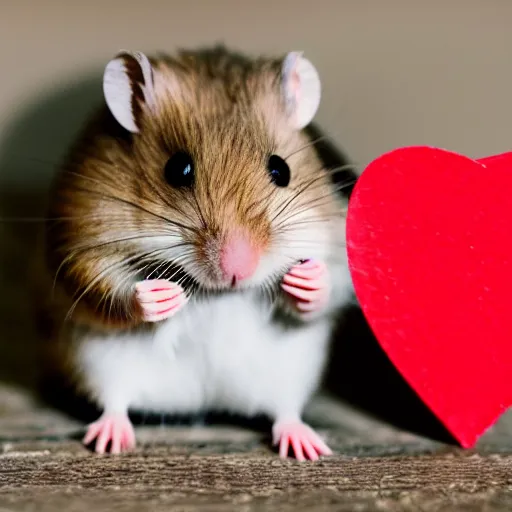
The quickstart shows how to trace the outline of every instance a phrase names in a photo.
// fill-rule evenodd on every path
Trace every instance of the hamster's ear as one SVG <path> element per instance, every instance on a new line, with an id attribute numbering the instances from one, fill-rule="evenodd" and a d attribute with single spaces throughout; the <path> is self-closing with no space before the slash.
<path id="1" fill-rule="evenodd" d="M 132 133 L 139 132 L 138 120 L 139 122 L 141 103 L 145 103 L 152 110 L 155 104 L 153 78 L 153 70 L 148 58 L 141 52 L 131 52 L 123 50 L 106 65 L 103 78 L 103 91 L 106 102 L 112 114 L 119 124 Z"/>
<path id="2" fill-rule="evenodd" d="M 317 111 L 320 103 L 321 93 L 321 85 L 319 76 L 317 71 L 311 62 L 303 57 L 301 52 L 290 52 L 285 58 L 282 65 L 282 91 L 289 113 L 292 117 L 294 125 L 297 129 L 302 129 L 311 122 Z"/>

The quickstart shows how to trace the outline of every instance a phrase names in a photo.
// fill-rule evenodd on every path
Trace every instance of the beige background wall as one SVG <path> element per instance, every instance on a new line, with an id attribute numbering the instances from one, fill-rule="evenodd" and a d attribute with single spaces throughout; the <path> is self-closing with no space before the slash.
<path id="1" fill-rule="evenodd" d="M 302 50 L 317 66 L 323 79 L 323 101 L 317 119 L 361 166 L 393 147 L 414 144 L 438 145 L 476 157 L 512 150 L 512 0 L 294 0 L 217 1 L 97 0 L 0 0 L 0 220 L 0 381 L 32 386 L 40 362 L 35 347 L 40 346 L 28 306 L 35 297 L 28 285 L 27 272 L 40 222 L 2 222 L 5 216 L 40 216 L 39 199 L 59 158 L 94 102 L 102 100 L 101 75 L 104 65 L 120 48 L 172 51 L 175 47 L 202 45 L 220 41 L 251 53 Z M 353 389 L 352 377 L 359 368 L 380 369 L 375 345 L 362 345 L 358 334 L 347 348 L 339 374 L 348 375 L 342 384 Z M 410 402 L 399 402 L 397 391 L 389 392 L 389 401 L 364 377 L 366 370 L 361 370 L 358 386 L 386 408 L 401 407 L 411 413 Z"/>
<path id="2" fill-rule="evenodd" d="M 476 157 L 512 149 L 512 0 L 327 0 L 184 1 L 130 0 L 118 1 L 0 0 L 0 182 L 35 183 L 44 182 L 79 122 L 93 101 L 101 99 L 101 68 L 118 49 L 166 50 L 221 41 L 250 52 L 280 52 L 296 49 L 304 50 L 317 66 L 322 76 L 324 97 L 317 119 L 361 166 L 393 147 L 412 144 L 428 144 L 441 146 Z"/>

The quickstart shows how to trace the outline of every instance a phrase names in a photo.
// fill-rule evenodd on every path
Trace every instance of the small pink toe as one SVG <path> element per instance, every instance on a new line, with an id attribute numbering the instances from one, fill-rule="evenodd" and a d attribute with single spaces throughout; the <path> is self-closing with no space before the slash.
<path id="1" fill-rule="evenodd" d="M 170 300 L 179 296 L 184 291 L 180 288 L 172 288 L 172 289 L 157 291 L 151 291 L 137 292 L 137 297 L 140 303 L 155 303 L 164 302 Z"/>
<path id="2" fill-rule="evenodd" d="M 148 322 L 157 322 L 169 318 L 179 311 L 186 303 L 188 299 L 185 297 L 181 296 L 176 299 L 168 303 L 152 305 L 152 308 L 144 308 L 144 320 Z"/>
<path id="3" fill-rule="evenodd" d="M 287 458 L 289 450 L 289 445 L 290 439 L 288 435 L 284 433 L 281 437 L 279 444 L 279 456 L 282 458 Z"/>
<path id="4" fill-rule="evenodd" d="M 320 262 L 308 262 L 308 263 L 297 265 L 291 268 L 287 274 L 303 280 L 308 280 L 317 279 L 326 274 L 326 267 L 324 263 Z"/>
<path id="5" fill-rule="evenodd" d="M 95 423 L 90 424 L 85 435 L 83 439 L 83 444 L 88 445 L 97 437 L 101 429 L 101 423 L 97 422 Z"/>
<path id="6" fill-rule="evenodd" d="M 95 451 L 101 454 L 105 453 L 108 443 L 111 439 L 113 435 L 113 426 L 111 420 L 106 420 L 101 429 L 97 438 L 96 443 Z"/>
<path id="7" fill-rule="evenodd" d="M 129 429 L 125 429 L 122 433 L 122 448 L 126 450 L 131 450 L 135 447 L 136 443 L 135 434 L 133 428 L 127 428 Z"/>
<path id="8" fill-rule="evenodd" d="M 291 442 L 295 457 L 298 461 L 304 461 L 305 459 L 302 448 L 302 439 L 297 434 L 293 435 L 293 433 L 291 437 Z"/>
<path id="9" fill-rule="evenodd" d="M 287 284 L 287 285 L 305 290 L 317 290 L 323 287 L 324 283 L 319 279 L 306 279 L 294 276 L 290 274 L 286 274 L 283 279 L 283 283 Z"/>
<path id="10" fill-rule="evenodd" d="M 326 266 L 323 261 L 315 260 L 307 260 L 306 262 L 296 265 L 292 268 L 297 271 L 301 270 L 309 272 L 322 272 L 326 270 Z"/>
<path id="11" fill-rule="evenodd" d="M 111 447 L 110 452 L 113 454 L 117 454 L 121 453 L 123 434 L 122 426 L 120 422 L 113 422 L 112 427 L 111 443 Z"/>
<path id="12" fill-rule="evenodd" d="M 182 294 L 180 294 L 175 297 L 164 301 L 156 301 L 141 303 L 140 302 L 141 306 L 146 314 L 162 314 L 182 305 L 185 300 L 185 296 Z"/>
<path id="13" fill-rule="evenodd" d="M 294 297 L 302 301 L 306 301 L 310 302 L 318 300 L 323 294 L 323 290 L 316 289 L 312 290 L 306 290 L 285 284 L 281 284 L 282 289 Z"/>
<path id="14" fill-rule="evenodd" d="M 303 438 L 302 441 L 302 445 L 307 457 L 311 460 L 315 461 L 319 459 L 319 455 L 308 438 Z"/>

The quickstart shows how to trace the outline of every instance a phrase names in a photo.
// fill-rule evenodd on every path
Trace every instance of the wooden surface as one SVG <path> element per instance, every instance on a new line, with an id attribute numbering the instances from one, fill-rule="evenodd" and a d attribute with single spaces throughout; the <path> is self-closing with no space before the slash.
<path id="1" fill-rule="evenodd" d="M 355 411 L 328 396 L 319 396 L 308 412 L 309 419 L 325 434 L 337 454 L 318 463 L 299 463 L 295 461 L 280 461 L 269 447 L 265 435 L 257 431 L 231 426 L 197 427 L 143 426 L 136 428 L 140 447 L 133 453 L 121 456 L 98 456 L 81 447 L 82 424 L 36 403 L 26 394 L 14 388 L 3 387 L 0 393 L 0 511 L 97 511 L 240 510 L 270 510 L 405 511 L 512 510 L 512 440 L 509 433 L 511 420 L 506 416 L 485 436 L 477 450 L 464 452 L 454 447 L 401 431 Z"/>

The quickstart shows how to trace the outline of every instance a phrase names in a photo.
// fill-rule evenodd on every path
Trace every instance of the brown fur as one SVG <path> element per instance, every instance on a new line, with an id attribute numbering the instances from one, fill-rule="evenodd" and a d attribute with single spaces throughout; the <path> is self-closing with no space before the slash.
<path id="1" fill-rule="evenodd" d="M 141 313 L 133 298 L 134 275 L 122 267 L 126 259 L 137 253 L 136 240 L 125 240 L 140 233 L 157 233 L 166 227 L 165 219 L 171 219 L 183 227 L 182 234 L 193 250 L 191 256 L 201 263 L 204 276 L 213 282 L 216 276 L 215 258 L 225 236 L 234 229 L 244 229 L 263 251 L 273 236 L 271 219 L 302 187 L 306 189 L 295 209 L 328 195 L 330 184 L 327 174 L 320 176 L 321 166 L 305 134 L 291 129 L 280 91 L 280 72 L 282 59 L 247 59 L 219 48 L 204 52 L 182 52 L 177 57 L 159 56 L 152 59 L 157 107 L 154 114 L 141 102 L 136 111 L 140 132 L 133 136 L 121 130 L 105 105 L 90 121 L 69 154 L 54 184 L 46 234 L 46 259 L 52 276 L 56 275 L 60 309 L 69 312 L 75 322 L 107 328 L 127 328 L 141 325 Z M 196 168 L 196 181 L 193 192 L 173 189 L 165 182 L 163 170 L 166 162 L 176 150 L 186 150 L 193 156 Z M 290 187 L 279 190 L 271 183 L 265 170 L 268 157 L 275 152 L 284 158 L 295 152 L 291 163 L 292 175 Z M 318 202 L 315 206 L 327 216 L 340 213 L 333 199 Z M 315 187 L 307 187 L 315 179 Z"/>

